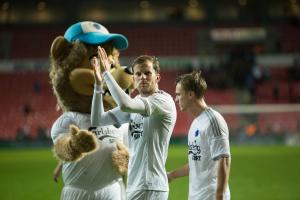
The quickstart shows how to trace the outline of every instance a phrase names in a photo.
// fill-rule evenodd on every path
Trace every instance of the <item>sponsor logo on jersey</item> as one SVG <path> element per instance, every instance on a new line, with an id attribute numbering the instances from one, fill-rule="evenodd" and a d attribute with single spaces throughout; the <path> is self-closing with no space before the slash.
<path id="1" fill-rule="evenodd" d="M 111 129 L 108 127 L 90 127 L 89 130 L 90 131 L 94 133 L 99 140 L 105 140 L 103 139 L 107 138 L 111 140 L 112 139 L 116 139 L 117 137 L 117 132 L 116 134 L 115 130 Z"/>
<path id="2" fill-rule="evenodd" d="M 143 133 L 143 120 L 138 120 L 140 121 L 136 122 L 131 119 L 129 126 L 129 129 L 131 137 L 135 140 L 136 140 L 142 137 Z"/>
<path id="3" fill-rule="evenodd" d="M 189 142 L 188 146 L 189 150 L 188 154 L 190 155 L 188 156 L 192 156 L 192 160 L 196 161 L 200 161 L 201 159 L 201 149 L 199 144 L 198 146 L 195 139 L 194 142 Z"/>

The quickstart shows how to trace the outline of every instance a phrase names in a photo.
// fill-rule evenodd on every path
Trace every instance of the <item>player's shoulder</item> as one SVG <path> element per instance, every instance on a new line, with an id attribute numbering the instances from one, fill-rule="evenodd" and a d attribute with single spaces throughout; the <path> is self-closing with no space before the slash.
<path id="1" fill-rule="evenodd" d="M 208 123 L 219 123 L 224 121 L 225 123 L 225 121 L 222 115 L 217 111 L 210 107 L 208 107 L 200 116 L 198 120 L 198 121 L 201 120 L 202 122 L 205 121 Z"/>
<path id="2" fill-rule="evenodd" d="M 227 127 L 227 124 L 223 116 L 216 110 L 210 107 L 206 109 L 204 113 L 205 118 L 206 118 L 208 123 L 213 126 L 223 127 Z"/>
<path id="3" fill-rule="evenodd" d="M 173 100 L 172 96 L 168 93 L 162 90 L 159 90 L 157 91 L 150 96 L 151 98 L 163 101 L 173 101 Z"/>
<path id="4" fill-rule="evenodd" d="M 214 117 L 212 118 L 223 118 L 223 116 L 216 110 L 210 107 L 208 107 L 205 111 L 206 116 L 210 117 L 210 118 Z"/>

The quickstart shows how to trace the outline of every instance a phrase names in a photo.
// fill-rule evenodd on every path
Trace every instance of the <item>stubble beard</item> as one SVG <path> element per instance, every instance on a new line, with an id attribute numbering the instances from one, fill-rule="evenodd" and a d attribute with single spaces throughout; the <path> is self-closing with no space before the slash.
<path id="1" fill-rule="evenodd" d="M 152 88 L 148 85 L 148 87 L 139 87 L 138 90 L 141 96 L 149 96 L 154 93 L 154 89 Z"/>

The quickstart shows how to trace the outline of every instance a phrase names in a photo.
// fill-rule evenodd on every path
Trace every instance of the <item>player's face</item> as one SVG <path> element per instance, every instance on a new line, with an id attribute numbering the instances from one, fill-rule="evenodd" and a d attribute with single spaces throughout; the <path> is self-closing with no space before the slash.
<path id="1" fill-rule="evenodd" d="M 158 83 L 160 79 L 160 75 L 156 73 L 153 67 L 153 63 L 149 61 L 147 61 L 141 64 L 135 64 L 133 68 L 134 74 L 133 79 L 134 77 L 134 82 L 135 86 L 139 92 L 142 96 L 148 96 L 152 94 L 156 91 L 158 90 Z"/>
<path id="2" fill-rule="evenodd" d="M 179 83 L 176 84 L 175 97 L 175 101 L 178 105 L 181 111 L 186 111 L 189 105 L 189 97 L 188 92 L 184 91 L 181 84 Z"/>

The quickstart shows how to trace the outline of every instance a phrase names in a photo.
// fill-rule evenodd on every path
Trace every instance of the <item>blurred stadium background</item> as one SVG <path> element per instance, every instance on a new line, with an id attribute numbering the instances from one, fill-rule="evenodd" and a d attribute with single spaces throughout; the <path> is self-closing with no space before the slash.
<path id="1" fill-rule="evenodd" d="M 37 197 L 33 195 L 25 199 L 41 199 L 53 195 L 48 191 L 60 190 L 50 182 L 55 163 L 50 151 L 52 143 L 49 134 L 51 126 L 60 113 L 56 111 L 56 101 L 52 93 L 48 76 L 49 62 L 48 58 L 50 46 L 55 37 L 63 34 L 67 27 L 75 22 L 89 20 L 100 22 L 112 32 L 125 34 L 129 41 L 129 48 L 121 53 L 121 63 L 129 66 L 134 57 L 143 54 L 155 55 L 160 59 L 162 79 L 160 88 L 167 91 L 174 96 L 175 80 L 177 75 L 196 69 L 203 70 L 209 87 L 206 97 L 207 103 L 221 112 L 227 121 L 230 129 L 230 138 L 237 161 L 233 162 L 231 182 L 234 199 L 300 199 L 300 192 L 294 189 L 300 186 L 299 171 L 300 164 L 297 159 L 300 155 L 299 145 L 300 141 L 300 0 L 169 0 L 130 0 L 126 1 L 116 0 L 105 1 L 101 0 L 78 1 L 40 0 L 8 0 L 0 2 L 0 72 L 1 103 L 0 120 L 0 150 L 1 160 L 0 177 L 10 177 L 1 182 L 7 187 L 0 187 L 6 199 L 18 199 L 16 193 L 10 194 L 9 188 L 21 188 L 33 184 L 41 186 L 45 184 L 48 192 L 42 193 Z M 185 144 L 185 135 L 192 119 L 187 114 L 179 112 L 177 123 L 172 137 L 168 168 L 173 169 L 186 162 Z M 187 179 L 182 182 L 171 184 L 171 199 L 185 199 L 186 189 L 181 198 L 178 192 L 184 185 L 187 189 Z M 274 175 L 285 177 L 285 179 L 279 179 L 263 176 L 263 169 L 274 169 Z M 43 167 L 44 171 L 40 173 L 39 181 L 34 181 L 35 171 L 36 167 Z M 269 194 L 279 193 L 268 197 L 261 192 L 255 193 L 265 187 L 262 177 L 269 180 L 264 182 L 268 187 L 265 192 Z M 245 168 L 248 164 L 248 170 L 257 169 L 251 175 Z M 41 155 L 39 161 L 34 161 L 35 154 Z M 42 178 L 47 179 L 50 184 L 41 183 Z M 31 161 L 36 164 L 23 168 Z M 264 167 L 255 167 L 260 163 L 265 163 Z M 23 172 L 14 174 L 12 169 Z M 257 189 L 246 191 L 251 186 Z M 290 196 L 279 196 L 290 192 Z M 251 156 L 255 157 L 260 160 L 253 160 Z M 24 180 L 19 182 L 20 175 Z"/>

